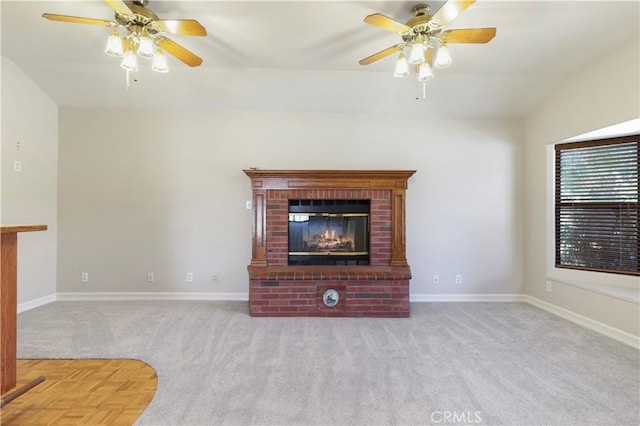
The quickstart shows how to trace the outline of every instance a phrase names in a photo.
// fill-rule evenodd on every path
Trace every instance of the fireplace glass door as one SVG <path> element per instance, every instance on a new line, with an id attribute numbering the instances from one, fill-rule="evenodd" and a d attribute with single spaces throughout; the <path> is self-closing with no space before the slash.
<path id="1" fill-rule="evenodd" d="M 348 204 L 349 200 L 333 200 L 333 205 L 325 200 L 319 200 L 323 202 L 321 206 L 299 206 L 290 206 L 288 232 L 289 264 L 318 265 L 361 264 L 368 264 L 369 258 L 369 220 L 368 203 L 361 202 Z"/>

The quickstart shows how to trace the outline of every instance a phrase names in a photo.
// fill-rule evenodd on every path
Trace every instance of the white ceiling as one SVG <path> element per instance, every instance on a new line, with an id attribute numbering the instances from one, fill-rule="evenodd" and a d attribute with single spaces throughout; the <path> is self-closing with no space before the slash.
<path id="1" fill-rule="evenodd" d="M 400 36 L 363 23 L 364 16 L 378 12 L 403 22 L 411 18 L 410 8 L 420 1 L 200 1 L 196 0 L 172 1 L 150 0 L 148 7 L 163 19 L 196 19 L 209 31 L 206 37 L 173 36 L 174 40 L 203 58 L 202 67 L 190 68 L 171 57 L 169 74 L 155 74 L 145 62 L 128 90 L 125 84 L 125 73 L 115 60 L 103 52 L 109 30 L 105 27 L 47 21 L 40 16 L 45 12 L 113 20 L 113 10 L 103 1 L 1 1 L 2 55 L 13 61 L 60 106 L 159 107 L 251 109 L 256 110 L 373 113 L 435 113 L 477 116 L 516 116 L 526 114 L 556 84 L 571 74 L 591 65 L 622 44 L 638 39 L 640 26 L 640 1 L 500 1 L 478 0 L 446 28 L 497 27 L 497 35 L 490 43 L 483 45 L 450 45 L 454 63 L 448 69 L 435 71 L 435 78 L 427 84 L 427 100 L 416 101 L 415 76 L 399 79 L 392 77 L 395 54 L 367 66 L 358 65 L 359 60 L 400 41 Z M 445 2 L 426 1 L 434 12 Z"/>

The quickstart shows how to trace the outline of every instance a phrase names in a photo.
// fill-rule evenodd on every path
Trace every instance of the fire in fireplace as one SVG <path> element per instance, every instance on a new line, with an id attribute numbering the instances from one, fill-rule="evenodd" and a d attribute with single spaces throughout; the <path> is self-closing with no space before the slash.
<path id="1" fill-rule="evenodd" d="M 366 265 L 369 261 L 369 218 L 370 200 L 289 200 L 288 243 L 289 248 L 288 261 L 289 265 L 336 265 L 341 264 Z"/>

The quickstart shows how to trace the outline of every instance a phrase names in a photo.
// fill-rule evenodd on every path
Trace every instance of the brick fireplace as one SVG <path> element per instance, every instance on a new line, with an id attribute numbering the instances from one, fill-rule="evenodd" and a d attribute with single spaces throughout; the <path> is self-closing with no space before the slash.
<path id="1" fill-rule="evenodd" d="M 409 283 L 411 272 L 406 260 L 405 197 L 408 180 L 416 171 L 377 170 L 349 171 L 307 170 L 250 170 L 243 171 L 251 179 L 253 212 L 252 257 L 248 270 L 250 315 L 255 316 L 332 316 L 355 317 L 409 317 Z M 366 262 L 343 260 L 346 256 L 336 256 L 343 253 L 326 252 L 322 259 L 338 259 L 332 264 L 295 265 L 290 263 L 289 234 L 290 200 L 308 200 L 311 204 L 318 200 L 338 200 L 337 203 L 350 204 L 352 200 L 367 200 L 368 212 L 368 258 Z"/>

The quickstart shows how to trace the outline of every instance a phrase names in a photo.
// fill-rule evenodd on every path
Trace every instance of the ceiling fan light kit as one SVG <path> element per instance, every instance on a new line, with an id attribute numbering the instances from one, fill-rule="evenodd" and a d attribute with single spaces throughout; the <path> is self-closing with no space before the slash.
<path id="1" fill-rule="evenodd" d="M 191 67 L 196 67 L 202 64 L 202 59 L 166 36 L 171 35 L 206 36 L 206 30 L 198 21 L 190 19 L 180 20 L 167 20 L 161 19 L 147 7 L 148 0 L 104 0 L 115 12 L 115 21 L 46 13 L 42 15 L 45 19 L 54 21 L 87 24 L 110 27 L 111 32 L 107 39 L 105 51 L 108 55 L 121 60 L 120 66 L 127 72 L 127 88 L 129 84 L 129 73 L 139 71 L 137 56 L 154 60 L 150 69 L 164 74 L 169 71 L 165 52 Z M 496 35 L 496 28 L 480 28 L 447 30 L 443 28 L 476 0 L 448 0 L 433 16 L 429 14 L 429 6 L 425 4 L 417 4 L 411 10 L 414 16 L 404 24 L 379 13 L 369 15 L 363 20 L 369 24 L 399 34 L 403 41 L 359 61 L 360 65 L 367 65 L 396 52 L 400 52 L 394 68 L 394 76 L 402 78 L 409 75 L 409 64 L 414 65 L 418 82 L 422 84 L 422 98 L 426 98 L 426 88 L 425 83 L 433 78 L 432 64 L 439 68 L 451 66 L 452 60 L 447 43 L 487 43 Z M 403 52 L 407 46 L 410 50 L 408 60 Z M 436 53 L 434 62 L 432 59 L 434 48 Z"/>
<path id="2" fill-rule="evenodd" d="M 422 99 L 426 98 L 426 87 L 425 83 L 433 78 L 432 65 L 432 50 L 437 49 L 434 64 L 438 68 L 445 68 L 451 65 L 452 59 L 447 43 L 487 43 L 496 35 L 496 28 L 481 28 L 445 30 L 444 27 L 475 2 L 475 0 L 450 0 L 433 15 L 429 15 L 429 6 L 425 4 L 417 4 L 411 10 L 414 16 L 405 23 L 400 22 L 379 13 L 366 16 L 364 22 L 369 24 L 400 35 L 403 42 L 385 49 L 359 61 L 360 65 L 368 65 L 395 52 L 400 51 L 394 70 L 394 76 L 402 78 L 410 74 L 407 62 L 415 66 L 418 82 L 422 84 Z M 405 58 L 403 50 L 410 47 L 409 60 Z"/>
<path id="3" fill-rule="evenodd" d="M 105 51 L 108 55 L 121 60 L 120 66 L 127 71 L 127 88 L 129 80 L 129 73 L 139 71 L 137 56 L 154 60 L 150 69 L 157 72 L 164 73 L 169 71 L 165 51 L 189 66 L 194 67 L 198 66 L 202 63 L 202 59 L 177 43 L 167 37 L 167 35 L 206 36 L 206 30 L 197 20 L 162 20 L 150 10 L 146 8 L 149 0 L 104 0 L 115 11 L 115 21 L 45 13 L 41 15 L 47 20 L 104 26 L 112 28 L 111 32 L 107 39 Z M 119 36 L 121 29 L 124 33 L 124 37 Z"/>

